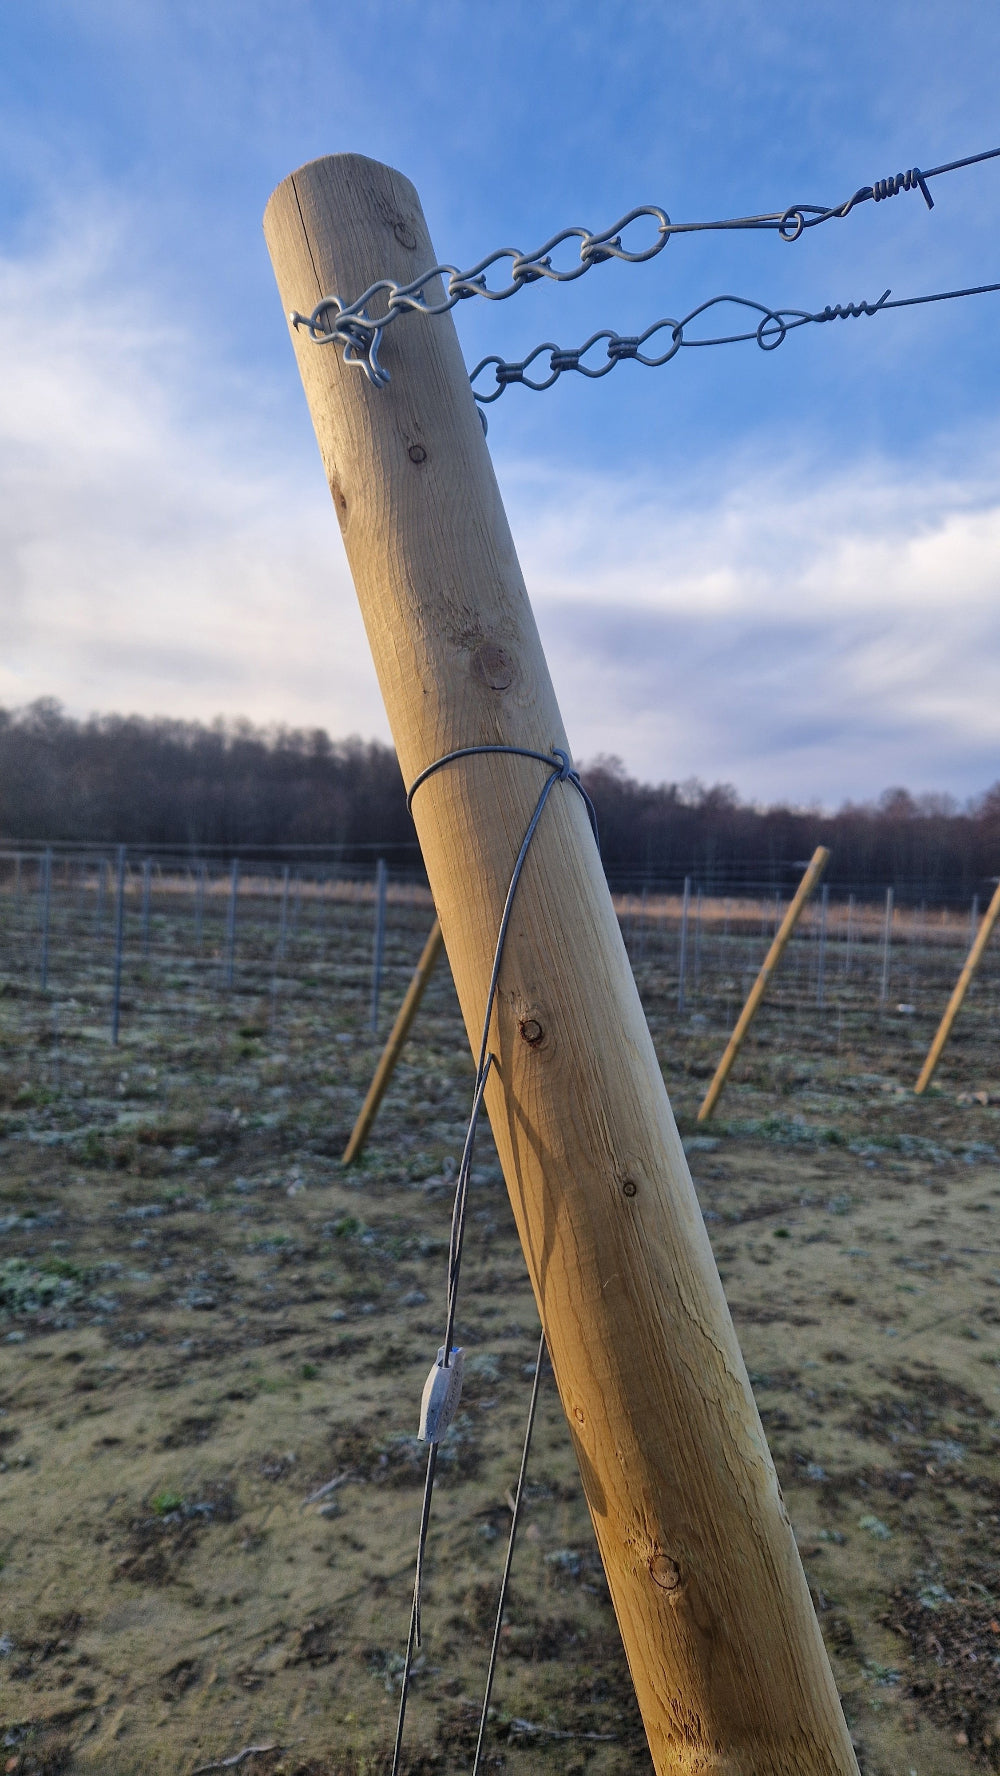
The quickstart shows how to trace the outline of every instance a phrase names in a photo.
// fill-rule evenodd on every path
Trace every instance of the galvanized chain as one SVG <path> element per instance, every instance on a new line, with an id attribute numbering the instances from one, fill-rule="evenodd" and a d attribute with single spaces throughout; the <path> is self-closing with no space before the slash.
<path id="1" fill-rule="evenodd" d="M 470 374 L 474 395 L 481 408 L 497 400 L 507 387 L 516 382 L 538 393 L 551 388 L 565 371 L 574 371 L 594 381 L 603 377 L 623 361 L 630 358 L 647 367 L 660 367 L 671 361 L 682 348 L 706 347 L 753 341 L 763 350 L 772 351 L 782 344 L 789 333 L 803 326 L 878 314 L 886 310 L 910 307 L 1000 291 L 1000 283 L 937 293 L 931 295 L 890 300 L 891 291 L 887 289 L 876 302 L 828 305 L 820 312 L 772 308 L 747 298 L 723 294 L 706 300 L 681 319 L 662 318 L 638 335 L 620 335 L 610 330 L 599 330 L 578 348 L 565 349 L 547 341 L 536 346 L 522 361 L 508 361 L 494 354 L 482 359 Z M 756 326 L 747 331 L 693 338 L 685 338 L 685 330 L 704 312 L 726 303 L 754 311 L 762 317 Z M 668 348 L 660 354 L 644 352 L 642 347 L 663 331 L 669 334 Z M 476 387 L 476 379 L 492 365 L 497 386 L 490 393 Z M 533 363 L 548 352 L 549 365 L 542 376 L 533 379 L 528 373 Z M 605 355 L 588 364 L 585 357 L 602 341 L 606 342 Z"/>
<path id="2" fill-rule="evenodd" d="M 767 231 L 793 243 L 807 230 L 833 219 L 844 219 L 866 201 L 880 202 L 903 192 L 919 190 L 929 210 L 934 207 L 927 180 L 1000 156 L 999 148 L 922 171 L 916 167 L 858 188 L 846 201 L 833 207 L 796 203 L 780 211 L 703 222 L 675 223 L 659 205 L 638 206 L 600 233 L 576 225 L 562 229 L 531 254 L 512 247 L 499 248 L 464 272 L 449 264 L 435 265 L 407 284 L 380 278 L 350 304 L 334 293 L 324 296 L 308 316 L 293 310 L 288 318 L 294 327 L 304 329 L 316 344 L 341 344 L 345 362 L 358 366 L 376 387 L 384 387 L 391 378 L 377 356 L 387 327 L 410 310 L 428 316 L 444 314 L 462 301 L 476 296 L 503 302 L 528 285 L 544 279 L 559 283 L 575 281 L 597 265 L 615 258 L 635 265 L 655 258 L 675 234 L 727 231 Z M 628 249 L 621 239 L 626 230 L 646 217 L 657 225 L 653 241 L 642 249 Z M 578 260 L 559 268 L 551 256 L 570 240 L 579 241 Z M 487 283 L 491 268 L 509 260 L 509 281 L 497 289 Z M 444 296 L 433 299 L 428 290 L 437 279 L 443 280 Z M 385 312 L 375 315 L 368 311 L 381 298 Z"/>

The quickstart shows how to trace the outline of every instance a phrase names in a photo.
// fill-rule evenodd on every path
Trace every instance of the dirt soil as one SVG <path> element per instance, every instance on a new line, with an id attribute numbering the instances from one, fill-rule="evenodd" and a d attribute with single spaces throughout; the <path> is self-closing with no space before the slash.
<path id="1" fill-rule="evenodd" d="M 440 1339 L 451 1188 L 468 1108 L 471 1064 L 446 968 L 434 981 L 362 1166 L 345 1174 L 338 1159 L 379 1050 L 368 1029 L 371 905 L 303 899 L 282 961 L 274 956 L 274 904 L 242 908 L 235 989 L 221 987 L 221 908 L 213 907 L 199 954 L 188 908 L 159 897 L 147 961 L 129 960 L 120 1047 L 107 1040 L 108 933 L 79 895 L 56 919 L 46 994 L 35 983 L 34 912 L 10 908 L 0 1011 L 0 1350 L 0 1741 L 0 1769 L 17 1776 L 180 1776 L 227 1767 L 258 1776 L 377 1776 L 394 1729 L 424 1463 L 414 1432 L 421 1385 Z M 815 932 L 792 959 L 706 1135 L 694 1114 L 764 940 L 755 919 L 708 930 L 679 1012 L 675 924 L 630 912 L 624 921 L 639 981 L 865 1776 L 938 1776 L 1000 1768 L 1000 1367 L 1000 1112 L 995 989 L 984 983 L 928 1097 L 914 1100 L 911 1085 L 962 950 L 897 958 L 910 971 L 879 1010 L 877 928 L 852 958 L 831 948 L 820 1009 Z M 470 1356 L 461 1414 L 442 1449 L 406 1766 L 412 1774 L 468 1770 L 538 1326 L 489 1132 L 478 1151 L 458 1336 Z M 552 1378 L 544 1388 L 498 1672 L 486 1769 L 604 1773 L 651 1767 Z M 392 1014 L 431 918 L 426 904 L 391 907 L 385 1014 Z"/>

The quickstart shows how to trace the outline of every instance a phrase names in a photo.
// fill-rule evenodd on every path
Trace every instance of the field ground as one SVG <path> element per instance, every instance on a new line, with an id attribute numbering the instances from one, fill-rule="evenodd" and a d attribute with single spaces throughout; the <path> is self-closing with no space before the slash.
<path id="1" fill-rule="evenodd" d="M 451 1188 L 468 1106 L 471 1064 L 446 968 L 434 980 L 362 1167 L 346 1175 L 337 1160 L 377 1055 L 368 1020 L 371 904 L 303 895 L 282 959 L 275 958 L 274 903 L 242 905 L 234 989 L 221 987 L 222 908 L 210 907 L 198 951 L 185 902 L 161 892 L 151 910 L 149 957 L 137 960 L 131 919 L 120 1047 L 108 1044 L 109 954 L 86 896 L 55 908 L 47 993 L 37 987 L 35 904 L 7 902 L 0 968 L 0 1134 L 2 1138 L 0 1654 L 2 1769 L 20 1776 L 189 1776 L 254 1746 L 273 1747 L 228 1765 L 256 1776 L 350 1776 L 381 1771 L 394 1723 L 423 1466 L 413 1433 L 421 1384 L 439 1340 Z M 911 1086 L 962 955 L 968 921 L 921 922 L 894 951 L 882 1006 L 878 916 L 829 944 L 820 1008 L 817 929 L 799 941 L 707 1134 L 695 1130 L 696 1107 L 770 930 L 767 911 L 731 908 L 690 933 L 685 1009 L 677 1011 L 677 917 L 626 906 L 625 932 L 865 1775 L 936 1776 L 1000 1768 L 1000 1367 L 1000 1094 L 995 973 L 975 989 L 932 1093 L 915 1101 Z M 538 1325 L 488 1131 L 478 1154 L 459 1334 L 471 1357 L 462 1413 L 445 1446 L 430 1545 L 423 1655 L 412 1698 L 410 1772 L 467 1770 Z M 544 1392 L 497 1681 L 487 1769 L 596 1775 L 650 1767 L 552 1380 Z M 384 1028 L 430 921 L 419 895 L 398 895 L 390 910 Z"/>

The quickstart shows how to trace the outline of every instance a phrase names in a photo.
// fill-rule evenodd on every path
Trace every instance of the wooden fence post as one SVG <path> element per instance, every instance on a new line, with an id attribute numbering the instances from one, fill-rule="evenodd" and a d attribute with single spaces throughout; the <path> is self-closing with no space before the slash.
<path id="1" fill-rule="evenodd" d="M 491 1035 L 496 1061 L 485 1095 L 657 1772 L 745 1776 L 847 1776 L 858 1767 L 584 806 L 571 785 L 555 786 L 531 846 L 510 923 Z M 454 748 L 504 743 L 549 753 L 566 740 L 451 318 L 405 315 L 386 331 L 379 358 L 392 377 L 383 389 L 299 329 L 293 341 L 406 782 Z M 547 772 L 525 757 L 475 755 L 435 772 L 417 792 L 413 813 L 466 1026 L 477 1046 L 500 918 L 513 862 Z M 340 155 L 314 162 L 287 178 L 270 199 L 264 225 L 285 309 L 307 313 L 330 291 L 351 300 L 381 277 L 406 282 L 436 263 L 417 195 L 403 176 L 363 157 Z"/>
<path id="2" fill-rule="evenodd" d="M 767 955 L 743 1008 L 712 1081 L 698 1112 L 697 1121 L 702 1124 L 711 1117 L 767 987 L 802 912 L 823 873 L 831 853 L 821 846 L 816 849 L 797 890 L 775 935 Z"/>
<path id="3" fill-rule="evenodd" d="M 977 971 L 993 928 L 1000 913 L 1000 884 L 998 884 L 960 974 L 915 1086 L 915 1095 L 922 1095 L 931 1080 L 971 981 Z"/>
<path id="4" fill-rule="evenodd" d="M 436 918 L 431 929 L 375 1071 L 369 1088 L 342 1157 L 342 1164 L 348 1166 L 360 1157 L 397 1063 L 441 950 L 443 942 L 440 924 Z"/>

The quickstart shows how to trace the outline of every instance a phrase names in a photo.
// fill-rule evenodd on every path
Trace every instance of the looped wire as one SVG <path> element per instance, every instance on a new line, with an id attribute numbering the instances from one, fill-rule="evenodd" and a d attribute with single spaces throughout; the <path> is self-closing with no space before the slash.
<path id="1" fill-rule="evenodd" d="M 502 912 L 487 995 L 481 1041 L 477 1061 L 473 1102 L 456 1184 L 449 1245 L 444 1352 L 452 1352 L 474 1145 L 488 1077 L 498 1061 L 488 1046 L 508 928 L 517 890 L 532 841 L 549 796 L 557 783 L 569 782 L 584 800 L 596 841 L 597 823 L 593 804 L 565 749 L 553 747 L 551 754 L 511 744 L 495 743 L 457 748 L 432 762 L 414 778 L 407 795 L 408 811 L 418 790 L 436 772 L 463 759 L 488 753 L 521 757 L 541 762 L 548 770 L 515 860 Z M 407 1702 L 415 1654 L 421 1643 L 421 1610 L 424 1567 L 439 1444 L 432 1442 L 429 1447 L 418 1539 L 412 1600 L 391 1776 L 399 1776 Z M 544 1334 L 540 1346 L 522 1456 L 521 1471 L 501 1594 L 500 1614 L 506 1590 L 544 1352 Z M 495 1636 L 476 1758 L 478 1768 L 498 1643 Z"/>
<path id="2" fill-rule="evenodd" d="M 385 387 L 391 378 L 377 358 L 386 327 L 408 311 L 436 317 L 472 296 L 502 302 L 526 286 L 546 279 L 560 284 L 575 281 L 597 265 L 616 259 L 635 265 L 655 258 L 675 234 L 720 231 L 772 231 L 789 244 L 799 239 L 804 232 L 833 219 L 844 219 L 866 201 L 880 202 L 906 191 L 919 190 L 929 210 L 934 207 L 927 180 L 1000 156 L 998 148 L 923 171 L 916 167 L 860 187 L 840 206 L 792 205 L 781 211 L 701 222 L 673 223 L 663 207 L 648 204 L 634 208 L 607 229 L 597 233 L 576 225 L 561 229 L 532 254 L 510 247 L 498 248 L 463 273 L 449 263 L 434 266 L 403 286 L 390 279 L 380 279 L 349 304 L 336 294 L 325 295 L 308 316 L 292 310 L 288 320 L 318 344 L 340 343 L 345 362 L 360 367 L 375 387 Z M 621 237 L 633 224 L 647 218 L 656 223 L 654 238 L 646 248 L 628 249 Z M 551 256 L 567 241 L 579 241 L 578 261 L 560 269 Z M 488 272 L 504 261 L 509 262 L 508 282 L 497 289 L 488 286 Z M 440 277 L 446 292 L 440 300 L 429 299 L 429 287 Z M 384 299 L 385 313 L 377 316 L 369 312 L 377 297 Z M 528 381 L 536 391 L 552 385 Z M 555 375 L 563 368 L 584 369 L 580 364 L 560 366 Z M 506 380 L 527 380 L 510 374 Z"/>
<path id="3" fill-rule="evenodd" d="M 825 209 L 817 206 L 799 205 L 789 207 L 778 221 L 777 230 L 782 239 L 790 243 L 800 238 L 803 232 L 832 219 L 845 219 L 858 205 L 871 200 L 877 203 L 905 191 L 920 190 L 929 211 L 935 206 L 926 181 L 932 174 L 925 175 L 917 167 L 907 171 L 859 188 L 841 205 Z"/>
<path id="4" fill-rule="evenodd" d="M 1000 291 L 1000 283 L 891 300 L 889 288 L 876 300 L 825 306 L 821 311 L 774 309 L 748 298 L 725 294 L 708 299 L 679 320 L 663 317 L 637 336 L 625 336 L 606 330 L 593 334 L 580 348 L 561 348 L 548 343 L 539 346 L 520 363 L 509 364 L 495 354 L 481 360 L 470 374 L 474 397 L 481 408 L 497 400 L 509 383 L 517 381 L 537 392 L 551 387 L 565 371 L 576 371 L 594 380 L 603 376 L 625 359 L 634 359 L 645 367 L 658 368 L 671 361 L 680 350 L 754 341 L 762 351 L 776 351 L 790 332 L 811 324 L 873 316 L 885 310 L 907 308 Z M 752 330 L 689 338 L 685 332 L 700 315 L 725 303 L 756 312 L 761 317 Z M 550 374 L 543 380 L 533 380 L 524 373 L 537 355 L 548 351 Z M 663 330 L 670 334 L 669 347 L 661 354 L 647 353 L 640 348 Z M 593 367 L 582 361 L 594 345 L 606 341 L 606 362 Z M 497 387 L 490 391 L 488 385 L 477 387 L 477 381 L 492 365 Z"/>

